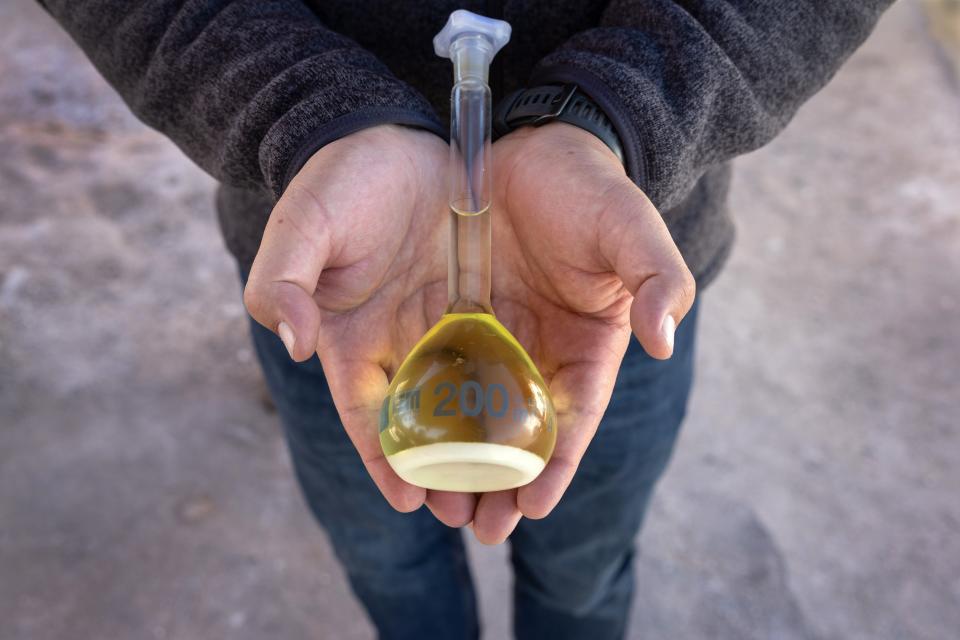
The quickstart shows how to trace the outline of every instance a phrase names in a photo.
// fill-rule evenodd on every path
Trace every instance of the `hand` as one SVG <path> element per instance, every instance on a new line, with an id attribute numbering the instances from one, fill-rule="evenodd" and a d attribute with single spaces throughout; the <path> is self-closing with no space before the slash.
<path id="1" fill-rule="evenodd" d="M 528 350 L 550 387 L 558 414 L 558 439 L 553 456 L 539 478 L 519 489 L 484 494 L 479 500 L 472 523 L 476 536 L 485 543 L 504 541 L 522 516 L 541 519 L 553 509 L 569 484 L 607 406 L 632 330 L 650 356 L 664 360 L 672 354 L 674 330 L 694 302 L 695 284 L 658 211 L 628 177 L 616 156 L 596 136 L 570 125 L 555 122 L 540 128 L 521 128 L 494 144 L 493 236 L 494 240 L 493 305 L 498 317 Z"/>
<path id="2" fill-rule="evenodd" d="M 393 125 L 370 128 L 347 136 L 320 149 L 291 182 L 271 214 L 244 293 L 244 303 L 253 318 L 280 336 L 294 360 L 305 361 L 318 352 L 340 418 L 370 475 L 389 503 L 399 511 L 413 511 L 425 502 L 440 520 L 451 526 L 463 526 L 472 520 L 476 498 L 471 494 L 428 491 L 406 483 L 388 465 L 379 442 L 378 415 L 390 378 L 411 348 L 441 314 L 447 302 L 447 181 L 448 146 L 434 134 Z"/>

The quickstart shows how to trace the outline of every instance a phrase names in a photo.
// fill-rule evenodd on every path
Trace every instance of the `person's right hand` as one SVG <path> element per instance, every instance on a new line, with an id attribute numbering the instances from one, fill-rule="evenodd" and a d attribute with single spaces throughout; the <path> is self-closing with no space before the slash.
<path id="1" fill-rule="evenodd" d="M 476 499 L 472 494 L 428 491 L 404 482 L 387 463 L 379 442 L 378 415 L 390 380 L 412 346 L 423 336 L 446 306 L 447 181 L 448 146 L 436 135 L 406 127 L 385 124 L 351 134 L 318 150 L 293 179 L 272 212 L 244 292 L 244 303 L 254 319 L 280 336 L 294 360 L 303 361 L 318 353 L 340 417 L 368 472 L 389 503 L 400 512 L 413 511 L 426 502 L 438 519 L 451 526 L 463 526 L 472 520 Z"/>

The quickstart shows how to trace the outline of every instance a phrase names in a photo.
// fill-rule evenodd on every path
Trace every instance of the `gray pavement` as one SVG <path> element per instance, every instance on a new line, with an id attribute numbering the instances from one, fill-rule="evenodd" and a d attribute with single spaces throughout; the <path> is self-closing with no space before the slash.
<path id="1" fill-rule="evenodd" d="M 960 91 L 917 3 L 904 0 L 885 17 L 877 32 L 773 144 L 739 162 L 732 201 L 740 237 L 729 268 L 703 298 L 698 383 L 681 443 L 643 531 L 632 637 L 648 639 L 948 639 L 960 637 L 960 387 Z M 52 22 L 28 0 L 7 0 L 0 7 L 0 637 L 4 639 L 363 639 L 373 635 L 326 543 L 297 495 L 276 418 L 262 402 L 262 385 L 248 341 L 235 271 L 217 234 L 211 202 L 212 183 L 163 138 L 140 125 Z M 505 550 L 472 544 L 487 640 L 509 638 L 509 584 Z"/>

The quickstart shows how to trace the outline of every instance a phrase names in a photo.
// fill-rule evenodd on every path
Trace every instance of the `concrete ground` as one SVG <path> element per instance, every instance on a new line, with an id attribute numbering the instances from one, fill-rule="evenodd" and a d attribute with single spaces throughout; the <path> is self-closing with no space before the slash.
<path id="1" fill-rule="evenodd" d="M 960 388 L 960 91 L 916 1 L 903 1 L 887 14 L 872 38 L 773 144 L 739 162 L 732 202 L 740 238 L 728 270 L 704 296 L 698 384 L 677 456 L 659 491 L 643 535 L 632 637 L 649 639 L 947 639 L 960 637 Z M 372 631 L 296 491 L 275 416 L 261 403 L 262 385 L 248 342 L 237 277 L 217 235 L 211 203 L 212 184 L 167 141 L 137 123 L 64 35 L 28 0 L 0 3 L 0 638 L 15 639 L 371 638 Z M 509 580 L 504 549 L 472 546 L 488 640 L 509 638 Z"/>

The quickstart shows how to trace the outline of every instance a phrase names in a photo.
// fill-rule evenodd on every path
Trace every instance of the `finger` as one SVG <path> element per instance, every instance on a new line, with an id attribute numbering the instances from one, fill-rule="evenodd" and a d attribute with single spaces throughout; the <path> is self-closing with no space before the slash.
<path id="1" fill-rule="evenodd" d="M 320 324 L 320 312 L 312 296 L 321 273 L 330 255 L 330 235 L 325 223 L 325 214 L 315 198 L 304 188 L 294 181 L 279 201 L 270 216 L 244 292 L 244 303 L 252 317 L 262 325 L 278 334 L 294 360 L 302 361 L 315 354 Z"/>
<path id="2" fill-rule="evenodd" d="M 485 493 L 480 496 L 471 526 L 478 541 L 487 545 L 495 545 L 504 542 L 516 526 L 522 516 L 517 506 L 517 489 L 508 490 Z"/>
<path id="3" fill-rule="evenodd" d="M 660 273 L 646 279 L 635 292 L 630 314 L 632 330 L 648 354 L 656 359 L 669 359 L 673 354 L 675 329 L 689 310 L 693 302 L 695 289 L 694 280 L 684 264 L 681 272 Z"/>
<path id="4" fill-rule="evenodd" d="M 379 416 L 381 405 L 387 391 L 387 381 L 385 372 L 379 364 L 360 360 L 351 360 L 332 350 L 321 353 L 321 359 L 332 397 L 345 429 L 373 481 L 391 506 L 399 512 L 411 512 L 422 506 L 426 497 L 426 490 L 408 483 L 398 476 L 386 459 L 379 439 Z"/>
<path id="5" fill-rule="evenodd" d="M 609 203 L 604 209 L 601 220 L 600 251 L 634 297 L 630 315 L 633 332 L 649 355 L 660 360 L 672 356 L 675 330 L 691 307 L 695 298 L 696 285 L 660 214 L 641 190 L 625 178 L 611 193 Z"/>
<path id="6" fill-rule="evenodd" d="M 545 518 L 555 507 L 568 487 L 590 442 L 594 435 L 611 396 L 620 362 L 617 358 L 595 362 L 583 362 L 564 366 L 555 373 L 550 385 L 557 413 L 557 441 L 552 455 L 541 474 L 529 484 L 522 487 L 518 490 L 517 502 L 520 512 L 526 517 L 533 519 Z"/>
<path id="7" fill-rule="evenodd" d="M 427 490 L 426 505 L 438 520 L 450 527 L 457 528 L 465 526 L 473 520 L 477 501 L 476 495 L 469 493 L 465 493 L 445 491 Z"/>

